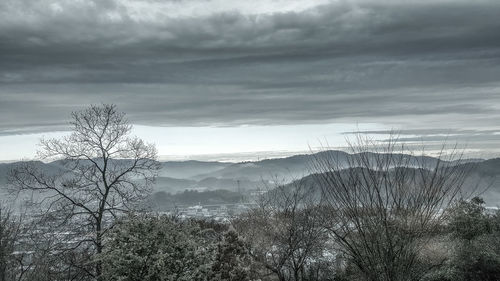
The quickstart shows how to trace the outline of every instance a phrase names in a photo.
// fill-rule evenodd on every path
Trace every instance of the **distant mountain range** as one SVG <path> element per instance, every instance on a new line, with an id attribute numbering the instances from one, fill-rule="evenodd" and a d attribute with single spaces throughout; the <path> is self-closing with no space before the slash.
<path id="1" fill-rule="evenodd" d="M 337 164 L 346 165 L 360 155 L 337 151 L 326 151 L 313 154 L 296 155 L 284 158 L 269 159 L 252 162 L 229 163 L 225 162 L 181 161 L 169 161 L 161 162 L 162 168 L 156 181 L 155 192 L 177 193 L 186 190 L 196 190 L 201 191 L 223 189 L 234 191 L 242 191 L 256 189 L 276 184 L 286 183 L 306 177 L 314 172 L 312 165 L 315 160 L 326 157 L 330 159 L 335 158 Z M 500 158 L 487 160 L 479 159 L 469 159 L 462 161 L 462 165 L 470 165 L 474 163 L 474 177 L 485 178 L 491 178 L 493 183 L 490 189 L 500 191 L 500 185 L 496 186 L 500 181 Z M 32 162 L 45 172 L 54 173 L 65 169 L 63 160 L 47 163 L 39 162 Z M 421 156 L 399 155 L 403 157 L 410 157 L 408 162 L 431 167 L 437 163 L 438 159 L 430 156 Z M 9 171 L 20 163 L 0 163 L 0 185 L 5 185 Z M 445 162 L 448 165 L 456 165 L 455 161 Z"/>
<path id="2" fill-rule="evenodd" d="M 199 173 L 195 175 L 191 175 L 190 179 L 200 180 L 208 177 L 212 177 L 220 179 L 234 179 L 254 181 L 268 180 L 269 181 L 290 181 L 301 178 L 315 172 L 314 163 L 319 159 L 336 159 L 336 164 L 342 167 L 348 167 L 360 154 L 350 154 L 345 152 L 332 150 L 311 154 L 295 155 L 290 157 L 270 159 L 252 162 L 244 162 L 228 164 L 228 163 L 215 169 L 213 162 L 196 162 L 196 168 Z M 414 156 L 399 154 L 395 155 L 405 157 L 409 157 L 408 164 L 416 166 L 432 167 L 436 165 L 438 159 L 430 156 Z M 459 163 L 475 163 L 485 161 L 482 159 L 465 159 Z M 442 161 L 448 165 L 456 165 L 457 161 Z M 369 157 L 375 157 L 374 153 L 367 153 Z M 204 168 L 208 172 L 202 172 Z M 188 164 L 183 167 L 188 168 Z M 208 163 L 206 165 L 200 163 Z"/>

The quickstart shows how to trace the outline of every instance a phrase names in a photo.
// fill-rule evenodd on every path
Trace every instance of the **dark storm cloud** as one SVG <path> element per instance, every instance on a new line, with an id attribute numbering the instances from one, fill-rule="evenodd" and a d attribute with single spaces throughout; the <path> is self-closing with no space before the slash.
<path id="1" fill-rule="evenodd" d="M 351 121 L 388 123 L 396 126 L 402 122 L 414 122 L 413 127 L 425 126 L 438 127 L 455 127 L 496 126 L 499 115 L 495 107 L 499 102 L 500 96 L 496 94 L 495 88 L 476 88 L 450 92 L 440 89 L 437 96 L 433 90 L 410 90 L 406 89 L 357 91 L 340 94 L 326 94 L 321 90 L 310 90 L 306 95 L 297 89 L 254 91 L 242 91 L 232 86 L 198 86 L 151 84 L 143 85 L 114 84 L 56 85 L 37 84 L 36 92 L 24 90 L 24 86 L 12 85 L 3 87 L 11 94 L 0 96 L 0 111 L 6 118 L 0 119 L 0 124 L 3 128 L 10 127 L 14 129 L 22 126 L 27 122 L 38 127 L 46 127 L 52 125 L 63 126 L 71 111 L 88 103 L 115 102 L 135 123 L 171 126 L 172 125 L 212 125 L 225 126 L 247 124 L 284 124 L 313 123 L 331 121 Z M 24 111 L 19 108 L 29 108 L 33 110 Z M 85 103 L 80 102 L 84 96 Z"/>
<path id="2" fill-rule="evenodd" d="M 421 1 L 410 3 L 399 1 L 342 1 L 326 3 L 303 10 L 280 12 L 276 11 L 262 12 L 234 10 L 210 12 L 213 1 L 204 1 L 207 11 L 200 15 L 193 16 L 167 11 L 161 16 L 135 11 L 137 5 L 151 5 L 153 11 L 161 1 L 48 1 L 8 0 L 0 2 L 0 131 L 7 135 L 13 132 L 47 130 L 63 127 L 69 112 L 90 103 L 109 102 L 117 103 L 135 123 L 153 125 L 207 125 L 228 126 L 244 124 L 288 124 L 344 121 L 349 122 L 377 122 L 394 126 L 411 126 L 417 129 L 492 129 L 500 116 L 500 85 L 497 81 L 500 74 L 500 20 L 500 1 Z M 191 5 L 192 1 L 171 1 L 177 5 Z"/>
<path id="3" fill-rule="evenodd" d="M 199 17 L 164 17 L 153 19 L 136 19 L 125 4 L 113 1 L 87 1 L 83 2 L 47 1 L 7 0 L 0 4 L 2 19 L 0 26 L 0 54 L 2 62 L 2 82 L 178 82 L 185 83 L 194 80 L 178 75 L 198 68 L 200 79 L 208 71 L 213 69 L 222 71 L 235 70 L 246 72 L 237 65 L 248 63 L 251 71 L 263 63 L 280 70 L 280 66 L 328 60 L 330 68 L 337 57 L 341 66 L 362 70 L 362 66 L 355 64 L 380 63 L 370 67 L 378 69 L 392 67 L 394 63 L 404 63 L 432 61 L 436 58 L 457 67 L 468 60 L 493 67 L 497 66 L 500 43 L 499 28 L 500 3 L 496 1 L 461 2 L 445 1 L 418 3 L 340 1 L 298 12 L 263 14 L 244 14 L 240 12 L 228 12 L 204 15 Z M 383 61 L 390 65 L 379 65 Z M 207 9 L 211 1 L 206 1 Z"/>

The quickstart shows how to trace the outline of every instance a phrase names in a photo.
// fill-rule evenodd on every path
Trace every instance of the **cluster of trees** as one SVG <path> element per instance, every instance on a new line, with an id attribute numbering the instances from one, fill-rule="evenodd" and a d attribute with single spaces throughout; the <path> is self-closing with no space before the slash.
<path id="1" fill-rule="evenodd" d="M 8 255 L 14 251 L 15 243 L 26 233 L 18 220 L 13 221 L 11 215 L 4 211 L 1 215 L 0 240 L 1 280 L 95 280 L 94 276 L 76 267 L 67 267 L 70 260 L 102 265 L 99 280 L 248 280 L 282 280 L 287 281 L 304 280 L 374 280 L 358 267 L 354 258 L 348 256 L 324 226 L 328 219 L 320 209 L 314 207 L 303 209 L 305 205 L 294 203 L 301 199 L 297 192 L 283 191 L 281 207 L 264 202 L 259 207 L 236 219 L 232 225 L 224 225 L 213 222 L 190 220 L 180 220 L 174 217 L 163 215 L 143 214 L 129 215 L 118 220 L 103 240 L 103 252 L 93 255 L 84 251 L 59 252 L 55 254 L 48 250 L 53 242 L 47 236 L 39 237 L 30 262 L 23 261 L 21 254 Z M 500 214 L 488 214 L 480 197 L 467 201 L 457 201 L 445 215 L 445 221 L 419 249 L 417 260 L 411 268 L 418 277 L 413 280 L 433 281 L 460 280 L 500 280 Z M 366 259 L 372 259 L 379 265 L 385 261 L 375 260 L 381 253 L 366 253 Z M 409 276 L 390 279 L 380 273 L 375 280 L 409 280 Z M 407 264 L 407 260 L 396 260 L 392 263 L 401 266 Z M 360 237 L 359 243 L 373 243 L 373 237 L 365 241 Z"/>
<path id="2" fill-rule="evenodd" d="M 131 127 L 123 115 L 110 104 L 90 108 L 73 114 L 73 133 L 62 139 L 42 140 L 40 155 L 43 159 L 60 159 L 62 167 L 58 173 L 45 173 L 29 163 L 20 164 L 12 173 L 10 183 L 17 192 L 29 192 L 42 200 L 31 203 L 32 212 L 28 219 L 16 216 L 4 209 L 0 213 L 0 280 L 228 280 L 296 281 L 317 280 L 417 281 L 460 280 L 500 280 L 500 215 L 488 214 L 481 199 L 471 197 L 463 187 L 469 170 L 458 162 L 443 161 L 444 153 L 433 163 L 426 162 L 424 157 L 408 157 L 408 149 L 394 138 L 382 146 L 367 139 L 360 139 L 350 147 L 354 156 L 347 163 L 328 153 L 315 160 L 310 179 L 274 187 L 260 198 L 256 207 L 233 219 L 229 226 L 205 221 L 185 220 L 144 212 L 140 203 L 147 196 L 159 168 L 155 148 L 130 135 Z M 453 153 L 446 156 L 455 160 L 461 156 Z"/>

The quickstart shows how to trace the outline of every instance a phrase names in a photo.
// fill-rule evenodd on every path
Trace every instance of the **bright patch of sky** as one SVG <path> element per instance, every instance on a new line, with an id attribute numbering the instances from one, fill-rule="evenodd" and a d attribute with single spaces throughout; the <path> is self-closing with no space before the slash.
<path id="1" fill-rule="evenodd" d="M 185 160 L 189 159 L 235 161 L 239 161 L 288 156 L 298 153 L 305 153 L 323 146 L 340 147 L 346 145 L 344 132 L 363 130 L 391 130 L 383 125 L 369 123 L 360 124 L 332 123 L 330 124 L 318 124 L 259 126 L 215 127 L 157 127 L 135 125 L 133 133 L 147 142 L 155 144 L 161 160 Z M 68 132 L 55 132 L 51 133 L 45 133 L 14 135 L 0 137 L 0 161 L 27 159 L 34 159 L 37 148 L 40 137 L 50 138 L 54 137 L 59 138 Z M 385 138 L 380 135 L 376 137 Z"/>

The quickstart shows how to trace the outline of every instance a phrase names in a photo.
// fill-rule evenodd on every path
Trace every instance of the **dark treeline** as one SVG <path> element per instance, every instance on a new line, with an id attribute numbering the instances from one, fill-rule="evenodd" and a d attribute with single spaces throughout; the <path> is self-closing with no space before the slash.
<path id="1" fill-rule="evenodd" d="M 0 281 L 23 280 L 201 280 L 261 281 L 352 280 L 381 281 L 500 280 L 500 215 L 485 208 L 483 199 L 474 196 L 480 192 L 466 184 L 472 165 L 461 165 L 461 156 L 455 149 L 444 149 L 431 166 L 423 157 L 406 157 L 415 154 L 395 138 L 382 145 L 366 138 L 360 138 L 349 146 L 356 156 L 346 160 L 335 157 L 317 157 L 310 168 L 315 175 L 289 184 L 274 186 L 260 196 L 252 207 L 223 224 L 207 220 L 182 219 L 174 214 L 160 215 L 145 208 L 144 200 L 150 200 L 151 186 L 159 171 L 155 147 L 129 135 L 131 128 L 123 113 L 117 112 L 114 105 L 94 106 L 73 114 L 73 132 L 68 138 L 41 140 L 40 157 L 44 160 L 58 159 L 65 169 L 48 174 L 32 163 L 20 163 L 10 174 L 9 187 L 23 198 L 32 198 L 21 215 L 5 207 L 0 208 Z M 203 200 L 197 191 L 173 195 L 159 194 L 171 201 L 183 199 L 188 205 Z M 240 195 L 234 192 L 212 191 L 212 201 L 238 201 Z"/>
<path id="2" fill-rule="evenodd" d="M 170 210 L 178 206 L 186 206 L 200 204 L 204 205 L 223 204 L 234 204 L 240 202 L 242 199 L 242 195 L 238 192 L 222 189 L 218 189 L 216 190 L 201 191 L 193 190 L 188 190 L 174 194 L 163 191 L 156 192 L 152 194 L 151 198 L 148 199 L 147 204 L 154 207 L 159 210 Z"/>

